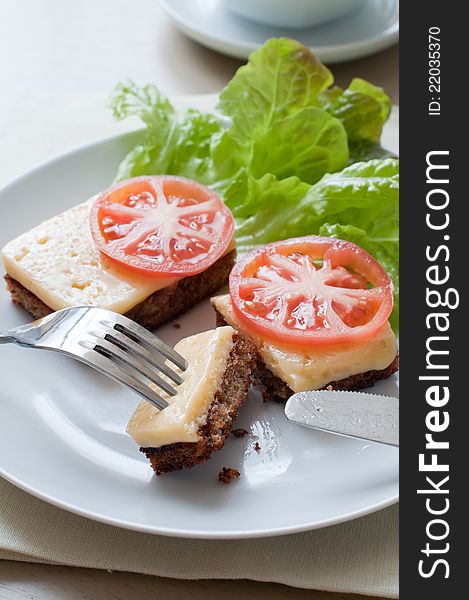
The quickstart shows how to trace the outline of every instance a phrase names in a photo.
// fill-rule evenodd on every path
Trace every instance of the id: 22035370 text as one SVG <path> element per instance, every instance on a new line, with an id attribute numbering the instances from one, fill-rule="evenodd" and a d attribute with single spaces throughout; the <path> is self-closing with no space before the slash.
<path id="1" fill-rule="evenodd" d="M 430 96 L 428 107 L 428 114 L 436 116 L 440 114 L 441 106 L 441 69 L 441 51 L 440 28 L 432 25 L 428 30 L 428 89 Z"/>

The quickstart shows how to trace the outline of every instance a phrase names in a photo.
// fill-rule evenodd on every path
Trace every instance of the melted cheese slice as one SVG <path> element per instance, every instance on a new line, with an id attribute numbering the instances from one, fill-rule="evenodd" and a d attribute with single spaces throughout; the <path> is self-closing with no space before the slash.
<path id="1" fill-rule="evenodd" d="M 353 344 L 343 344 L 332 346 L 319 346 L 305 350 L 278 344 L 247 331 L 239 322 L 234 314 L 229 295 L 222 295 L 211 299 L 212 305 L 222 315 L 226 322 L 237 330 L 244 336 L 252 340 L 265 364 L 275 375 L 281 379 L 295 392 L 319 389 L 333 381 L 340 380 L 353 375 L 373 370 L 382 370 L 391 364 L 397 353 L 397 342 L 389 323 L 382 328 L 369 340 Z"/>
<path id="2" fill-rule="evenodd" d="M 195 442 L 199 440 L 198 428 L 205 424 L 209 408 L 219 387 L 225 371 L 228 358 L 233 345 L 234 330 L 227 326 L 194 335 L 181 340 L 174 349 L 188 360 L 188 369 L 181 374 L 184 379 L 183 383 L 177 387 L 177 396 L 171 397 L 163 393 L 163 397 L 171 404 L 161 412 L 144 400 L 138 406 L 127 425 L 127 432 L 141 447 L 157 447 L 178 442 Z"/>
<path id="3" fill-rule="evenodd" d="M 44 222 L 8 243 L 2 250 L 2 257 L 7 273 L 35 295 L 54 311 L 76 305 L 90 305 L 108 309 L 121 313 L 125 313 L 155 292 L 172 285 L 180 278 L 150 278 L 131 273 L 117 266 L 100 254 L 93 241 L 89 226 L 89 213 L 94 197 L 88 201 L 66 211 Z M 235 247 L 231 243 L 227 253 Z"/>

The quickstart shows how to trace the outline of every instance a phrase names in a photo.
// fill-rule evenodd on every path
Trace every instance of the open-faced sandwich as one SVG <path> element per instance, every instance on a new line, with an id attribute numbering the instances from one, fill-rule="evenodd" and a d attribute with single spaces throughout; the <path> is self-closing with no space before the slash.
<path id="1" fill-rule="evenodd" d="M 43 317 L 53 311 L 76 305 L 90 305 L 109 309 L 126 315 L 148 328 L 153 328 L 174 318 L 224 285 L 235 260 L 236 253 L 233 238 L 234 225 L 231 212 L 214 192 L 195 182 L 183 178 L 167 176 L 148 177 L 144 176 L 121 182 L 95 197 L 44 222 L 8 243 L 1 252 L 7 274 L 5 279 L 13 301 L 22 306 L 35 318 Z"/>
<path id="2" fill-rule="evenodd" d="M 196 465 L 209 459 L 213 452 L 222 448 L 231 430 L 239 409 L 246 399 L 253 371 L 256 365 L 256 350 L 252 343 L 238 335 L 229 325 L 191 336 L 180 341 L 174 348 L 188 360 L 188 368 L 183 374 L 184 382 L 179 386 L 175 397 L 166 397 L 170 405 L 161 412 L 145 401 L 140 402 L 128 425 L 127 431 L 139 445 L 150 461 L 154 470 L 158 474 Z"/>
<path id="3" fill-rule="evenodd" d="M 344 390 L 355 390 L 373 385 L 377 381 L 388 377 L 398 369 L 397 345 L 395 336 L 388 321 L 393 307 L 392 284 L 390 278 L 377 261 L 361 248 L 351 242 L 316 236 L 309 236 L 274 243 L 253 251 L 236 264 L 230 275 L 230 293 L 210 300 L 216 311 L 219 325 L 231 325 L 243 337 L 253 342 L 257 349 L 258 361 L 255 379 L 262 389 L 266 400 L 285 401 L 295 392 L 325 388 Z"/>

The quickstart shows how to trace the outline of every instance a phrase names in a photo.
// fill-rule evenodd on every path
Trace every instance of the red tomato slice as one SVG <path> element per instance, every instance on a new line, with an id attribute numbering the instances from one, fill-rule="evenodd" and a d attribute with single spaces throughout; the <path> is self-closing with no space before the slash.
<path id="1" fill-rule="evenodd" d="M 387 321 L 393 307 L 392 286 L 390 278 L 376 260 L 361 248 L 351 242 L 316 236 L 309 236 L 274 243 L 253 251 L 236 264 L 230 275 L 230 293 L 234 310 L 241 323 L 254 332 L 277 342 L 305 346 L 323 345 L 355 342 L 369 338 Z"/>
<path id="2" fill-rule="evenodd" d="M 112 260 L 129 269 L 151 276 L 190 276 L 204 271 L 225 253 L 233 237 L 234 225 L 232 214 L 220 198 L 208 188 L 188 179 L 170 176 L 130 178 L 110 188 L 98 196 L 93 205 L 90 217 L 91 232 L 98 249 Z"/>

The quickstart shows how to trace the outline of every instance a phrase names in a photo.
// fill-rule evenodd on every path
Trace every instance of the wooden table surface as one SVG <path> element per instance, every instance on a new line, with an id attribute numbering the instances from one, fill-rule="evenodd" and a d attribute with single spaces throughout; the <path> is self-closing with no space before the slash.
<path id="1" fill-rule="evenodd" d="M 0 96 L 0 135 L 20 99 L 33 90 L 69 92 L 109 92 L 117 81 L 129 76 L 140 83 L 155 82 L 167 94 L 188 94 L 216 92 L 230 79 L 241 62 L 215 53 L 196 44 L 178 32 L 163 13 L 155 0 L 2 0 L 0 24 L 0 71 L 2 75 L 2 92 Z M 300 590 L 279 585 L 241 581 L 180 581 L 123 573 L 4 561 L 0 561 L 0 600 L 40 599 L 55 600 L 89 599 L 98 600 L 139 598 L 139 600 L 188 598 L 208 600 L 222 596 L 227 600 L 242 597 L 248 598 L 332 600 L 357 600 L 357 596 Z M 398 103 L 398 50 L 396 46 L 374 56 L 332 67 L 338 84 L 346 85 L 352 77 L 359 76 L 385 87 L 394 103 Z"/>

